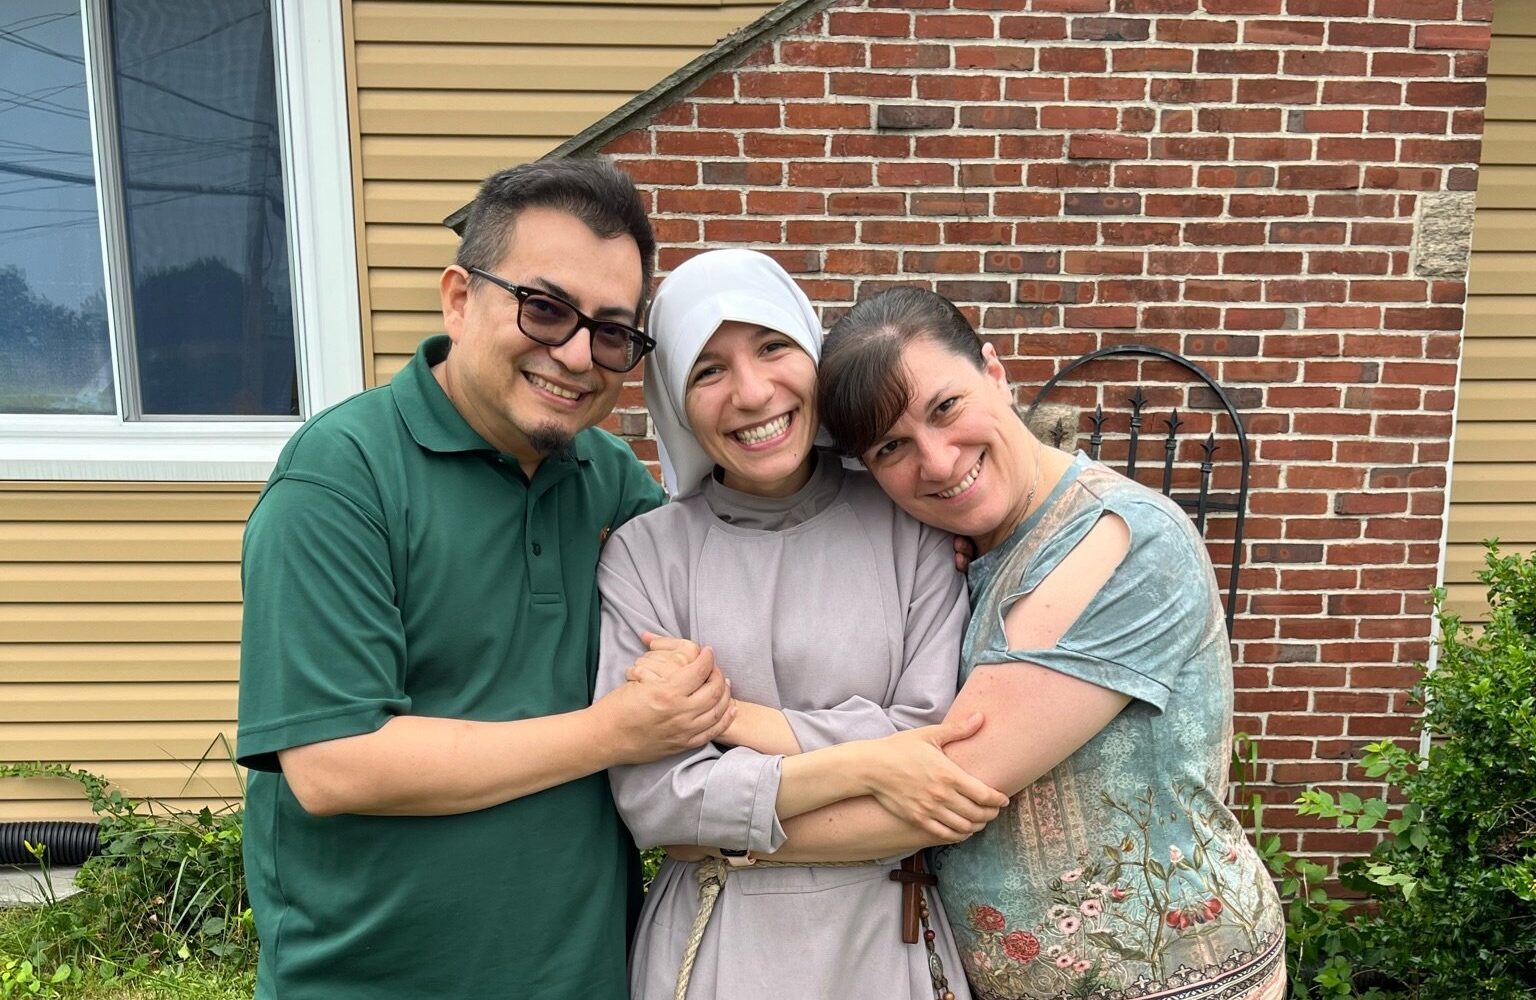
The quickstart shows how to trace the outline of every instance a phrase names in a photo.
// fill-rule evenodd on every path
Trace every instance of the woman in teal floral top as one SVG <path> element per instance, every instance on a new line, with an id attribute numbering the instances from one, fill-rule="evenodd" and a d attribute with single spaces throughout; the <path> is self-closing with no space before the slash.
<path id="1" fill-rule="evenodd" d="M 983 711 L 986 725 L 971 739 L 936 749 L 1012 798 L 1000 816 L 967 841 L 935 851 L 935 867 L 972 988 L 980 998 L 1206 998 L 1276 1000 L 1285 994 L 1282 911 L 1264 868 L 1226 805 L 1232 694 L 1230 654 L 1214 574 L 1192 521 L 1170 500 L 1094 462 L 1041 446 L 1017 417 L 1004 367 L 951 303 L 928 291 L 896 288 L 857 305 L 828 335 L 821 370 L 821 410 L 826 426 L 849 453 L 859 456 L 898 505 L 922 521 L 974 540 L 978 555 L 969 570 L 973 604 L 953 718 Z M 784 857 L 844 858 L 913 847 L 923 837 L 866 800 L 854 800 L 790 821 Z M 922 739 L 921 730 L 890 739 Z"/>

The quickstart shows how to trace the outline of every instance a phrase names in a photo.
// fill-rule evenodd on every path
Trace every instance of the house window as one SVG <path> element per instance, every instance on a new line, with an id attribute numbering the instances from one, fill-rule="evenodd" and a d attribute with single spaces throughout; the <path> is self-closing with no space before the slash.
<path id="1" fill-rule="evenodd" d="M 0 379 L 0 474 L 8 478 L 263 479 L 280 445 L 304 417 L 362 387 L 339 13 L 335 5 L 272 0 L 8 0 L 0 27 Z"/>

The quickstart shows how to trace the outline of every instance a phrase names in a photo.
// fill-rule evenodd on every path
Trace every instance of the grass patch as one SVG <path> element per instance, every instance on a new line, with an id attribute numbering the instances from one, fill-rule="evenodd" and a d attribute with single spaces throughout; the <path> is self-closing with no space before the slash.
<path id="1" fill-rule="evenodd" d="M 46 764 L 0 764 L 0 776 L 65 778 L 81 785 L 101 823 L 102 852 L 84 862 L 74 881 L 79 892 L 65 898 L 54 898 L 47 877 L 38 878 L 39 903 L 0 911 L 0 999 L 71 1000 L 75 998 L 250 997 L 253 988 L 257 944 L 241 859 L 243 813 L 238 804 L 192 813 L 168 809 L 161 803 L 128 799 L 97 775 L 62 765 Z M 46 873 L 49 860 L 45 845 L 27 845 Z"/>
<path id="2" fill-rule="evenodd" d="M 123 972 L 104 979 L 101 965 L 70 966 L 70 972 L 58 982 L 49 982 L 58 972 L 58 966 L 31 969 L 30 973 L 22 973 L 25 953 L 41 918 L 41 904 L 0 908 L 0 997 L 34 1000 L 249 1000 L 254 991 L 254 967 L 240 968 L 226 962 L 211 966 L 193 960 L 176 966 Z M 67 905 L 68 900 L 49 905 Z"/>

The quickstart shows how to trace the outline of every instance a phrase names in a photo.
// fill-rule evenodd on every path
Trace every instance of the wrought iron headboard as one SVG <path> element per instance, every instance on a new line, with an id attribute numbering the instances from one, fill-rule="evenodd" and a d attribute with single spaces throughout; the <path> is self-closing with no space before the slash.
<path id="1" fill-rule="evenodd" d="M 1219 448 L 1215 426 L 1200 446 L 1203 451 L 1198 492 L 1192 496 L 1173 494 L 1173 473 L 1178 445 L 1178 429 L 1185 424 L 1176 406 L 1164 421 L 1162 492 L 1192 515 L 1201 536 L 1205 535 L 1207 515 L 1213 512 L 1235 513 L 1234 535 L 1226 591 L 1226 626 L 1230 637 L 1234 620 L 1248 496 L 1251 455 L 1242 417 L 1225 389 L 1200 366 L 1177 353 L 1149 345 L 1128 344 L 1112 346 L 1088 353 L 1071 361 L 1042 385 L 1029 407 L 1028 416 L 1032 416 L 1058 383 L 1083 367 L 1107 357 L 1128 356 L 1162 359 L 1184 370 L 1210 389 L 1230 419 L 1241 464 L 1236 499 L 1223 499 L 1211 493 L 1215 454 Z M 1125 398 L 1131 409 L 1127 434 L 1128 450 L 1124 472 L 1129 478 L 1136 479 L 1138 451 L 1147 399 L 1140 384 Z M 1107 418 L 1100 402 L 1090 416 L 1089 457 L 1098 460 Z M 1059 447 L 1065 442 L 1066 432 L 1057 425 L 1058 440 L 1047 442 Z M 1074 438 L 1078 430 L 1075 426 L 1070 431 Z"/>

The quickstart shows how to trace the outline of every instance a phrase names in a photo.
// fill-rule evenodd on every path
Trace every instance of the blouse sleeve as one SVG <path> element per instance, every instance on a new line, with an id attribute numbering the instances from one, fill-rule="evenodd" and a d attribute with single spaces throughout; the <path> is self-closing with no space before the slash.
<path id="1" fill-rule="evenodd" d="M 686 844 L 770 853 L 782 846 L 786 836 L 774 813 L 783 758 L 739 747 L 724 751 L 713 744 L 646 764 L 615 766 L 608 772 L 617 808 L 640 848 L 670 844 Z M 630 532 L 621 530 L 606 543 L 597 573 L 601 599 L 601 644 L 594 698 L 603 696 L 626 682 L 625 673 L 645 651 L 639 635 L 645 631 L 680 636 L 680 623 L 672 610 L 653 602 L 642 582 L 645 577 L 629 544 Z"/>
<path id="2" fill-rule="evenodd" d="M 922 526 L 916 534 L 916 553 L 903 621 L 902 668 L 889 706 L 857 695 L 835 706 L 819 710 L 783 710 L 802 750 L 807 751 L 854 740 L 879 738 L 895 732 L 942 721 L 956 694 L 961 644 L 970 610 L 964 577 L 955 569 L 951 535 Z"/>
<path id="3" fill-rule="evenodd" d="M 1018 588 L 1005 599 L 997 613 L 1005 617 L 1013 603 L 1036 588 L 1106 512 L 1124 518 L 1131 535 L 1127 555 L 1053 649 L 1007 649 L 982 656 L 982 661 L 1025 662 L 1037 664 L 1164 709 L 1178 674 L 1207 636 L 1211 604 L 1216 598 L 1208 561 L 1191 539 L 1192 533 L 1171 514 L 1150 503 L 1130 502 L 1113 508 L 1094 507 L 1072 522 L 1042 548 Z"/>

